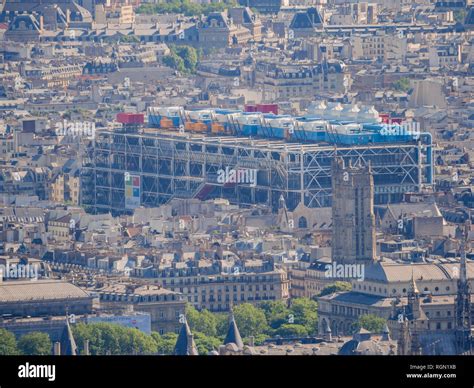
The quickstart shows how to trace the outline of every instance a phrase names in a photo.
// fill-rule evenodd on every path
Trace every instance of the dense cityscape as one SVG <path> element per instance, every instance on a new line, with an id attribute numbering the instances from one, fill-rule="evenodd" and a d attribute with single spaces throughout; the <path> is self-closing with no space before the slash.
<path id="1" fill-rule="evenodd" d="M 288 356 L 293 355 L 470 356 L 473 348 L 474 222 L 474 8 L 470 0 L 160 0 L 2 0 L 0 10 L 0 356 L 154 355 L 159 356 Z"/>

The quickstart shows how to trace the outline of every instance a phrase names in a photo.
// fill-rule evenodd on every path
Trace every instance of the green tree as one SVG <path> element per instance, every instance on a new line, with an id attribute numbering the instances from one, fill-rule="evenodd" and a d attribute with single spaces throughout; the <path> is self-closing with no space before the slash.
<path id="1" fill-rule="evenodd" d="M 342 281 L 336 281 L 336 282 L 325 287 L 318 296 L 319 297 L 332 294 L 332 293 L 339 292 L 351 291 L 352 287 L 351 283 Z"/>
<path id="2" fill-rule="evenodd" d="M 354 332 L 362 328 L 363 328 L 373 333 L 381 333 L 386 325 L 386 320 L 373 314 L 361 315 L 358 320 L 354 323 L 352 327 Z"/>
<path id="3" fill-rule="evenodd" d="M 410 81 L 409 79 L 404 77 L 405 78 L 401 78 L 395 82 L 393 84 L 394 89 L 398 90 L 399 91 L 407 92 L 410 88 Z"/>
<path id="4" fill-rule="evenodd" d="M 201 4 L 187 0 L 173 0 L 171 1 L 163 2 L 156 4 L 142 4 L 135 10 L 139 14 L 148 14 L 179 13 L 183 14 L 186 16 L 194 16 L 207 15 L 212 12 L 220 12 L 237 5 L 236 0 L 225 0 L 222 2 L 215 3 Z"/>
<path id="5" fill-rule="evenodd" d="M 153 338 L 134 328 L 129 328 L 114 324 L 104 323 L 90 323 L 92 324 L 79 323 L 73 327 L 75 339 L 82 354 L 85 340 L 89 340 L 90 353 L 94 355 L 103 355 L 107 354 L 116 355 L 134 355 L 155 354 L 157 351 L 157 345 Z"/>
<path id="6" fill-rule="evenodd" d="M 134 328 L 128 328 L 122 327 L 120 331 L 121 331 L 121 339 L 120 344 L 121 354 L 138 355 L 149 355 L 156 354 L 158 350 L 157 344 L 154 339 L 150 336 L 139 330 Z"/>
<path id="7" fill-rule="evenodd" d="M 186 72 L 186 68 L 184 64 L 184 60 L 180 57 L 174 53 L 172 51 L 172 53 L 163 57 L 163 62 L 165 65 L 181 72 Z"/>
<path id="8" fill-rule="evenodd" d="M 242 304 L 238 305 L 234 308 L 234 314 L 236 321 L 238 327 L 240 331 L 242 337 L 256 336 L 260 334 L 264 334 L 268 330 L 268 326 L 264 312 L 260 309 L 251 304 L 247 303 Z"/>
<path id="9" fill-rule="evenodd" d="M 175 49 L 174 50 L 179 57 L 183 59 L 184 64 L 185 68 L 188 72 L 193 73 L 196 71 L 197 64 L 199 59 L 198 56 L 198 51 L 194 48 L 190 46 L 177 46 L 173 48 Z"/>
<path id="10" fill-rule="evenodd" d="M 254 337 L 253 339 L 254 345 L 260 346 L 263 345 L 265 340 L 269 338 L 269 335 L 267 334 L 259 334 L 255 336 Z M 249 338 L 244 338 L 243 340 L 244 344 L 249 345 Z"/>
<path id="11" fill-rule="evenodd" d="M 216 317 L 216 322 L 217 336 L 223 340 L 225 337 L 227 333 L 229 326 L 229 318 L 228 314 L 222 313 L 217 313 L 213 315 Z"/>
<path id="12" fill-rule="evenodd" d="M 19 351 L 17 347 L 17 343 L 14 334 L 10 332 L 5 329 L 0 329 L 0 355 L 18 355 Z"/>
<path id="13" fill-rule="evenodd" d="M 170 46 L 170 54 L 163 57 L 163 62 L 165 65 L 184 73 L 195 73 L 200 56 L 200 53 L 201 52 L 190 46 L 184 45 L 177 46 L 173 45 L 174 46 Z"/>
<path id="14" fill-rule="evenodd" d="M 175 345 L 178 337 L 178 334 L 170 332 L 165 334 L 161 335 L 157 332 L 152 332 L 151 335 L 157 345 L 157 350 L 158 354 L 163 355 L 172 355 L 174 350 Z"/>
<path id="15" fill-rule="evenodd" d="M 208 336 L 202 333 L 198 332 L 194 332 L 194 338 L 196 346 L 200 355 L 205 355 L 209 353 L 211 351 L 215 349 L 217 350 L 220 345 L 222 345 L 222 341 L 218 338 L 210 336 Z"/>
<path id="16" fill-rule="evenodd" d="M 308 336 L 308 332 L 307 328 L 303 325 L 299 324 L 282 324 L 276 331 L 275 329 L 274 335 L 278 335 L 282 337 L 301 337 Z"/>
<path id="17" fill-rule="evenodd" d="M 285 302 L 281 301 L 265 301 L 258 306 L 264 311 L 264 313 L 267 321 L 269 325 L 272 329 L 277 329 L 282 325 L 289 322 L 290 316 L 290 311 L 287 307 Z"/>
<path id="18" fill-rule="evenodd" d="M 186 310 L 186 318 L 191 329 L 193 331 L 199 332 L 207 336 L 213 337 L 217 337 L 217 320 L 216 316 L 207 310 L 198 311 L 191 305 L 187 303 Z"/>
<path id="19" fill-rule="evenodd" d="M 317 331 L 318 316 L 317 313 L 317 303 L 308 298 L 297 298 L 292 301 L 290 309 L 290 314 L 294 315 L 293 322 L 288 322 L 291 323 L 297 324 L 304 326 L 309 334 L 315 334 Z"/>
<path id="20" fill-rule="evenodd" d="M 106 354 L 117 355 L 121 354 L 120 343 L 120 336 L 118 326 L 106 323 L 95 323 L 93 324 L 89 324 L 85 327 L 91 332 L 92 339 L 90 342 L 90 347 L 92 351 L 95 347 L 97 350 L 97 354 L 102 355 Z M 82 344 L 85 342 L 81 341 L 80 343 Z"/>
<path id="21" fill-rule="evenodd" d="M 40 332 L 31 332 L 24 335 L 19 339 L 18 343 L 18 347 L 22 354 L 27 355 L 50 355 L 52 351 L 52 343 L 50 338 L 48 334 Z"/>
<path id="22" fill-rule="evenodd" d="M 140 42 L 140 38 L 135 35 L 122 35 L 120 38 L 120 42 L 125 43 L 138 43 Z"/>

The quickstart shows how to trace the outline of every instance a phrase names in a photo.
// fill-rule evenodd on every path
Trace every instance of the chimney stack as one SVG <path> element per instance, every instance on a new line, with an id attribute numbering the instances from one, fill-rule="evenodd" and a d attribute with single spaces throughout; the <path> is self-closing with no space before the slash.
<path id="1" fill-rule="evenodd" d="M 254 336 L 250 336 L 249 339 L 249 345 L 250 347 L 254 347 Z"/>
<path id="2" fill-rule="evenodd" d="M 53 348 L 53 355 L 55 355 L 60 356 L 61 354 L 61 346 L 60 342 L 55 342 Z"/>

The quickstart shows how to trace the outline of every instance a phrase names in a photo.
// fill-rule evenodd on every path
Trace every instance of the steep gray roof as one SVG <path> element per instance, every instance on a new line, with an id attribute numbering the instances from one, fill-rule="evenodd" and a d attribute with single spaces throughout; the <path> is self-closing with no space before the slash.
<path id="1" fill-rule="evenodd" d="M 296 13 L 291 22 L 290 27 L 291 29 L 308 28 L 312 28 L 323 23 L 322 18 L 319 12 L 316 8 L 309 8 L 304 12 L 300 12 Z"/>
<path id="2" fill-rule="evenodd" d="M 186 320 L 181 327 L 180 332 L 175 345 L 174 351 L 174 355 L 198 355 L 197 348 L 194 341 L 192 333 Z"/>
<path id="3" fill-rule="evenodd" d="M 429 217 L 437 217 L 441 216 L 441 212 L 435 203 L 404 203 L 400 204 L 391 204 L 387 206 L 395 218 L 410 216 Z"/>
<path id="4" fill-rule="evenodd" d="M 236 344 L 239 350 L 242 350 L 244 346 L 241 336 L 234 317 L 233 313 L 231 313 L 228 330 L 224 343 L 226 345 L 230 343 L 232 343 Z"/>
<path id="5" fill-rule="evenodd" d="M 69 355 L 69 356 L 73 355 L 73 356 L 77 355 L 77 346 L 75 340 L 73 336 L 73 333 L 69 323 L 69 320 L 66 316 L 66 323 L 63 330 L 60 341 L 61 349 L 61 355 Z"/>

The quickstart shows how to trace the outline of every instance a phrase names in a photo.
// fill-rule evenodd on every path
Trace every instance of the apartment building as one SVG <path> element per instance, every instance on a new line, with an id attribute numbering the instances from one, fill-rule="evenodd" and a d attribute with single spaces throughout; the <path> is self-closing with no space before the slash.
<path id="1" fill-rule="evenodd" d="M 99 295 L 100 305 L 101 310 L 113 313 L 122 312 L 129 310 L 151 314 L 151 329 L 162 334 L 169 332 L 179 333 L 180 319 L 185 313 L 186 299 L 182 294 L 154 285 L 141 285 L 129 283 L 113 283 L 100 288 L 92 291 Z"/>
<path id="2" fill-rule="evenodd" d="M 299 98 L 302 96 L 315 97 L 322 93 L 340 93 L 344 91 L 350 81 L 350 75 L 345 72 L 345 67 L 343 63 L 339 61 L 327 61 L 311 66 L 261 64 L 257 64 L 257 71 L 262 76 L 257 76 L 257 84 L 262 83 L 264 94 L 264 100 L 271 101 L 278 101 L 282 100 L 286 101 L 291 98 Z"/>
<path id="3" fill-rule="evenodd" d="M 68 202 L 74 205 L 79 205 L 80 186 L 80 182 L 79 169 L 74 174 L 70 174 L 64 173 L 58 175 L 51 185 L 51 200 L 55 202 L 62 203 Z"/>
<path id="4" fill-rule="evenodd" d="M 455 67 L 461 64 L 461 45 L 454 43 L 452 44 L 429 46 L 428 49 L 428 53 L 429 63 L 430 67 L 441 68 L 446 68 Z"/>
<path id="5" fill-rule="evenodd" d="M 211 275 L 205 275 L 184 273 L 173 276 L 169 273 L 161 273 L 163 275 L 153 281 L 172 291 L 184 294 L 188 302 L 200 309 L 204 308 L 210 311 L 217 312 L 228 311 L 232 305 L 243 303 L 248 303 L 257 304 L 264 301 L 279 300 L 285 300 L 289 298 L 289 282 L 286 271 L 280 269 L 276 269 L 271 271 L 252 273 L 248 272 L 242 273 L 237 273 L 230 271 L 230 273 L 218 273 Z"/>

